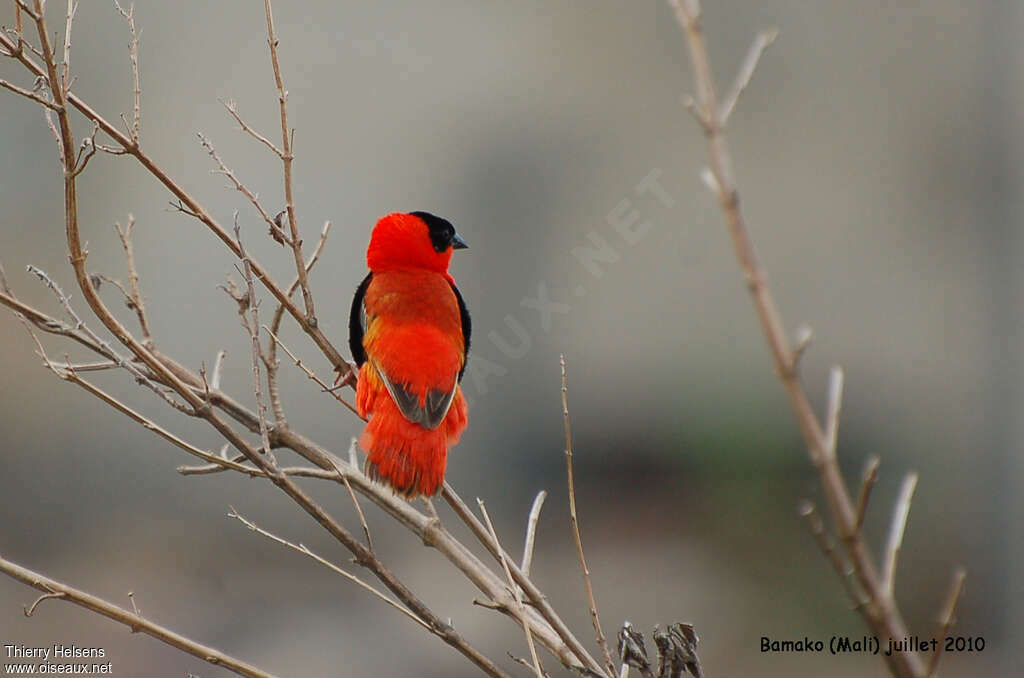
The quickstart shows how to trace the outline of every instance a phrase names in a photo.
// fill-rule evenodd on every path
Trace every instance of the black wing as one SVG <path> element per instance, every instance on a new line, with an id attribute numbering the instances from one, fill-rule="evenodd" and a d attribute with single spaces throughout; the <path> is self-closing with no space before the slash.
<path id="1" fill-rule="evenodd" d="M 472 331 L 470 314 L 462 296 L 456 286 L 453 284 L 451 285 L 456 297 L 460 314 L 461 326 L 464 342 L 464 347 L 463 364 L 457 378 L 461 382 L 464 373 L 468 364 L 468 354 L 470 349 L 471 329 Z"/>
<path id="2" fill-rule="evenodd" d="M 350 310 L 349 329 L 349 346 L 354 360 L 359 367 L 366 361 L 366 356 L 362 341 L 365 330 L 365 313 L 363 304 L 366 291 L 372 278 L 372 273 L 369 273 L 364 279 L 356 290 Z"/>

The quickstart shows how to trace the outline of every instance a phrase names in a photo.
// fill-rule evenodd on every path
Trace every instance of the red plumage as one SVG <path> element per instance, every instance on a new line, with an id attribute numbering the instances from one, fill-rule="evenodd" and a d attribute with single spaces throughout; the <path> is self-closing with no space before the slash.
<path id="1" fill-rule="evenodd" d="M 453 250 L 466 247 L 449 222 L 424 212 L 392 214 L 380 219 L 373 231 L 366 258 L 370 272 L 355 295 L 350 320 L 350 346 L 359 368 L 356 402 L 358 412 L 369 420 L 360 439 L 360 446 L 367 451 L 367 472 L 407 496 L 436 494 L 444 478 L 448 448 L 456 444 L 467 424 L 467 408 L 459 384 L 468 353 L 470 329 L 469 315 L 447 267 Z"/>

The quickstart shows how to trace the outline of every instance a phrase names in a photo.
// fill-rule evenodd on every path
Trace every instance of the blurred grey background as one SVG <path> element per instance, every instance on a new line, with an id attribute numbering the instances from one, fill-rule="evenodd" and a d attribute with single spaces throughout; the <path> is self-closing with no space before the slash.
<path id="1" fill-rule="evenodd" d="M 605 631 L 610 637 L 625 618 L 644 631 L 679 619 L 695 623 L 708 676 L 885 676 L 879 658 L 759 654 L 759 638 L 821 637 L 864 630 L 796 513 L 800 499 L 822 499 L 736 265 L 718 207 L 697 178 L 706 156 L 701 132 L 680 103 L 692 88 L 685 41 L 665 2 L 357 3 L 277 1 L 275 10 L 296 145 L 296 201 L 307 245 L 330 218 L 333 234 L 312 279 L 323 329 L 344 346 L 350 295 L 362 277 L 369 228 L 385 212 L 425 209 L 450 218 L 471 246 L 452 265 L 474 318 L 470 428 L 451 456 L 448 477 L 466 498 L 484 497 L 509 548 L 518 549 L 531 499 L 542 487 L 551 493 L 540 524 L 535 577 L 581 638 L 592 638 L 567 518 L 557 355 L 567 355 L 582 527 Z M 898 571 L 898 596 L 911 630 L 930 637 L 955 567 L 965 566 L 969 577 L 956 632 L 987 639 L 983 654 L 945 656 L 944 675 L 995 675 L 1013 668 L 1024 616 L 1024 589 L 1012 563 L 1022 561 L 1022 499 L 1022 258 L 1024 6 L 1017 2 L 708 2 L 705 23 L 719 86 L 726 88 L 758 29 L 780 28 L 728 130 L 747 219 L 789 329 L 807 321 L 816 335 L 803 367 L 807 388 L 821 408 L 829 365 L 842 364 L 848 380 L 839 451 L 851 483 L 870 454 L 883 459 L 866 529 L 877 554 L 902 476 L 921 473 Z M 269 485 L 229 474 L 183 478 L 174 469 L 190 459 L 42 368 L 19 321 L 7 312 L 0 317 L 4 405 L 0 412 L 0 553 L 127 607 L 128 590 L 150 618 L 283 676 L 475 676 L 467 661 L 352 585 L 226 518 L 229 504 L 259 524 L 344 564 L 347 556 Z M 281 278 L 290 278 L 290 255 L 269 240 L 256 214 L 212 167 L 195 136 L 202 131 L 273 213 L 284 203 L 276 158 L 239 131 L 217 100 L 234 98 L 247 121 L 273 138 L 280 134 L 261 2 L 140 1 L 143 146 L 225 223 L 238 208 L 248 247 Z M 93 271 L 125 277 L 113 223 L 135 214 L 137 257 L 159 347 L 195 368 L 227 348 L 226 389 L 249 398 L 248 348 L 232 302 L 215 289 L 234 262 L 198 223 L 168 209 L 167 193 L 130 159 L 98 157 L 81 178 L 82 222 Z M 0 257 L 19 296 L 57 314 L 55 302 L 23 268 L 32 262 L 72 289 L 63 241 L 61 192 L 52 140 L 36 105 L 0 92 Z M 34 591 L 0 577 L 0 644 L 103 646 L 118 676 L 229 674 L 69 605 L 46 602 L 31 620 L 21 614 Z M 445 618 L 518 675 L 504 652 L 526 655 L 522 634 L 502 617 L 470 604 L 476 593 L 437 556 L 372 508 L 368 515 L 380 555 Z M 88 1 L 77 12 L 73 59 L 77 91 L 111 119 L 131 110 L 127 31 L 111 3 Z M 361 424 L 284 363 L 285 403 L 294 426 L 341 453 Z M 220 447 L 210 429 L 176 415 L 120 374 L 97 380 L 198 445 Z M 313 481 L 305 485 L 352 527 L 358 527 L 345 492 Z M 315 348 L 286 322 L 285 341 L 324 377 L 330 370 Z M 572 251 L 604 240 L 615 260 L 589 269 Z M 628 243 L 610 223 L 635 218 L 641 235 Z M 13 65 L 0 62 L 0 77 L 31 85 Z M 547 316 L 536 311 L 538 297 L 559 304 Z"/>

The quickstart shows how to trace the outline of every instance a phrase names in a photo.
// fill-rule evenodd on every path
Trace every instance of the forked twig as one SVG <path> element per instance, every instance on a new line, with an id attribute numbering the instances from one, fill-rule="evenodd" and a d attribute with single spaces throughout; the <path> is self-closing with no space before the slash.
<path id="1" fill-rule="evenodd" d="M 615 667 L 600 623 L 589 570 L 586 561 L 583 548 L 577 512 L 575 490 L 573 466 L 573 450 L 571 430 L 567 398 L 567 383 L 565 358 L 562 354 L 560 358 L 561 376 L 561 395 L 565 435 L 565 451 L 571 526 L 582 573 L 593 627 L 596 635 L 596 639 L 605 660 L 605 666 L 610 676 L 616 675 Z"/>
<path id="2" fill-rule="evenodd" d="M 283 152 L 279 149 L 267 138 L 256 131 L 243 120 L 238 112 L 237 103 L 233 100 L 221 101 L 221 103 L 240 126 L 242 130 L 267 147 L 280 158 L 283 158 Z"/>

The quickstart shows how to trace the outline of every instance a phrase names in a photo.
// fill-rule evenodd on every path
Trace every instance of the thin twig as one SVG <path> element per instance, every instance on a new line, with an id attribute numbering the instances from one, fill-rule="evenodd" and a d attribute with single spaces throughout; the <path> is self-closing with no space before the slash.
<path id="1" fill-rule="evenodd" d="M 62 86 L 65 96 L 70 90 L 72 81 L 70 73 L 71 38 L 73 21 L 77 8 L 77 3 L 73 0 L 67 0 L 66 21 L 65 29 L 64 48 L 63 65 Z"/>
<path id="2" fill-rule="evenodd" d="M 835 366 L 830 369 L 825 434 L 825 454 L 832 458 L 836 456 L 838 440 L 838 431 L 842 405 L 844 375 L 841 367 Z"/>
<path id="3" fill-rule="evenodd" d="M 62 592 L 53 592 L 40 595 L 30 606 L 23 606 L 23 612 L 25 617 L 32 617 L 38 605 L 45 600 L 57 598 L 64 598 L 66 595 Z"/>
<path id="4" fill-rule="evenodd" d="M 536 673 L 534 665 L 527 659 L 513 655 L 511 652 L 507 652 L 507 654 L 511 660 L 527 668 L 532 672 Z M 541 665 L 540 669 L 542 678 L 550 678 L 550 674 Z"/>
<path id="5" fill-rule="evenodd" d="M 51 101 L 33 92 L 15 85 L 6 80 L 0 79 L 0 86 L 19 95 L 29 99 L 51 110 L 55 111 L 59 110 L 57 105 Z"/>
<path id="6" fill-rule="evenodd" d="M 280 346 L 285 352 L 306 375 L 307 377 L 317 383 L 324 391 L 328 392 L 337 400 L 358 416 L 360 416 L 356 408 L 336 393 L 334 389 L 328 385 L 322 380 L 299 359 L 291 351 L 265 324 L 263 328 L 271 337 L 274 343 Z"/>
<path id="7" fill-rule="evenodd" d="M 230 511 L 227 516 L 238 520 L 251 530 L 280 544 L 296 551 L 312 559 L 360 586 L 428 631 L 432 631 L 430 626 L 411 611 L 376 588 L 312 551 L 303 544 L 296 544 L 278 536 L 258 526 L 237 512 L 234 507 L 229 507 Z"/>
<path id="8" fill-rule="evenodd" d="M 282 137 L 281 154 L 285 200 L 290 232 L 289 244 L 292 248 L 295 266 L 305 304 L 306 320 L 313 327 L 317 326 L 312 294 L 309 285 L 302 250 L 302 241 L 300 237 L 293 196 L 292 173 L 294 130 L 289 128 L 288 122 L 287 103 L 288 93 L 284 86 L 278 55 L 279 42 L 275 32 L 272 9 L 270 0 L 265 0 L 265 10 L 268 40 L 275 82 L 278 94 Z"/>
<path id="9" fill-rule="evenodd" d="M 135 224 L 134 216 L 129 213 L 128 220 L 123 228 L 119 223 L 115 221 L 115 227 L 124 251 L 129 275 L 129 283 L 131 292 L 130 299 L 132 307 L 136 313 L 142 333 L 144 345 L 151 346 L 153 342 L 151 334 L 144 301 L 139 286 L 139 277 L 135 263 L 132 236 Z"/>
<path id="10" fill-rule="evenodd" d="M 901 488 L 900 494 L 895 507 L 886 550 L 882 580 L 885 592 L 891 598 L 895 595 L 895 573 L 898 556 L 903 540 L 913 495 L 918 479 L 918 473 L 909 473 L 904 479 Z"/>
<path id="11" fill-rule="evenodd" d="M 366 544 L 371 553 L 374 549 L 371 534 L 365 516 L 347 475 L 335 463 L 335 467 L 342 479 L 350 496 L 366 538 Z M 357 438 L 352 438 L 350 445 L 350 454 L 352 454 L 357 444 Z"/>
<path id="12" fill-rule="evenodd" d="M 45 331 L 66 335 L 89 347 L 95 347 L 101 355 L 117 362 L 118 366 L 128 371 L 137 382 L 147 387 L 176 409 L 183 411 L 182 405 L 171 398 L 166 391 L 160 388 L 151 375 L 147 375 L 140 367 L 117 352 L 103 339 L 87 326 L 72 306 L 69 299 L 55 281 L 44 271 L 30 264 L 26 269 L 41 280 L 59 300 L 64 311 L 73 322 L 73 326 L 69 326 L 46 316 L 33 309 L 20 308 L 21 312 L 31 311 L 25 315 L 39 319 L 38 326 Z M 18 304 L 9 304 L 0 297 L 1 302 L 13 307 Z M 129 336 L 125 330 L 125 336 Z"/>
<path id="13" fill-rule="evenodd" d="M 501 565 L 505 571 L 516 605 L 522 614 L 526 639 L 532 662 L 532 667 L 537 678 L 544 678 L 544 673 L 540 664 L 533 638 L 532 630 L 529 624 L 528 618 L 525 614 L 525 610 L 520 589 L 516 584 L 512 576 L 505 553 L 501 545 L 483 500 L 476 498 L 490 536 L 500 556 Z"/>
<path id="14" fill-rule="evenodd" d="M 219 167 L 215 172 L 223 175 L 228 178 L 235 188 L 247 198 L 267 225 L 272 236 L 282 242 L 287 242 L 288 238 L 269 214 L 265 210 L 259 200 L 258 195 L 245 186 L 225 164 L 207 137 L 201 133 L 197 133 L 200 143 Z M 241 254 L 239 249 L 240 259 Z"/>
<path id="15" fill-rule="evenodd" d="M 797 329 L 794 336 L 794 344 L 793 353 L 794 365 L 798 366 L 804 354 L 811 344 L 813 340 L 813 329 L 809 326 L 805 324 L 801 324 Z M 711 191 L 717 193 L 717 187 L 711 186 Z M 708 175 L 713 180 L 713 175 L 707 170 Z"/>
<path id="16" fill-rule="evenodd" d="M 263 396 L 260 368 L 262 350 L 259 339 L 259 321 L 258 308 L 259 304 L 256 298 L 251 266 L 242 242 L 236 212 L 235 234 L 242 257 L 243 271 L 246 286 L 247 302 L 246 306 L 251 317 L 249 324 L 252 352 L 251 358 L 253 377 L 253 385 L 259 420 L 262 449 L 275 468 L 277 464 L 273 460 L 269 438 L 269 431 L 266 419 L 267 406 Z"/>
<path id="17" fill-rule="evenodd" d="M 565 453 L 567 469 L 567 477 L 570 513 L 570 521 L 584 582 L 588 605 L 597 642 L 605 659 L 605 666 L 610 676 L 616 676 L 616 670 L 600 623 L 589 570 L 585 558 L 582 542 L 577 512 L 573 466 L 573 450 L 571 430 L 567 398 L 567 383 L 565 358 L 562 354 L 560 358 L 561 376 L 561 395 L 565 434 Z"/>
<path id="18" fill-rule="evenodd" d="M 941 656 L 944 651 L 949 632 L 955 621 L 955 612 L 963 592 L 966 576 L 964 569 L 958 569 L 955 573 L 945 607 L 941 617 L 939 630 L 935 637 L 939 642 L 930 658 L 926 675 L 929 677 L 934 676 Z"/>
<path id="19" fill-rule="evenodd" d="M 278 427 L 286 425 L 287 421 L 278 386 L 277 373 L 278 368 L 277 351 L 278 341 L 275 336 L 280 332 L 280 326 L 284 316 L 285 308 L 283 304 L 278 304 L 274 312 L 269 332 L 275 339 L 270 342 L 267 351 L 268 383 L 268 390 Z M 331 225 L 331 221 L 326 221 L 322 229 L 318 243 L 304 267 L 308 275 L 323 251 Z M 298 288 L 300 280 L 297 275 L 286 290 L 286 294 L 290 299 Z M 350 410 L 355 411 L 345 400 L 335 395 L 338 400 L 347 406 Z M 334 389 L 330 389 L 331 394 L 335 393 Z"/>
<path id="20" fill-rule="evenodd" d="M 864 471 L 862 475 L 862 480 L 857 502 L 855 523 L 853 528 L 859 532 L 862 528 L 864 521 L 871 492 L 877 481 L 880 463 L 880 459 L 876 456 L 871 456 L 866 463 Z"/>
<path id="21" fill-rule="evenodd" d="M 229 113 L 235 120 L 240 125 L 241 129 L 268 148 L 279 157 L 283 159 L 284 153 L 279 149 L 267 138 L 256 131 L 243 120 L 237 110 L 237 103 L 233 100 L 220 100 Z"/>
<path id="22" fill-rule="evenodd" d="M 522 560 L 520 568 L 526 576 L 529 576 L 532 563 L 537 527 L 541 510 L 547 495 L 546 490 L 541 490 L 536 496 L 533 502 L 529 515 L 526 530 Z"/>
<path id="23" fill-rule="evenodd" d="M 774 29 L 759 32 L 750 48 L 741 68 L 738 72 L 732 88 L 724 98 L 719 114 L 719 118 L 723 126 L 727 125 L 729 119 L 740 97 L 750 82 L 764 50 L 774 42 L 778 35 L 778 31 Z"/>
<path id="24" fill-rule="evenodd" d="M 217 391 L 220 387 L 223 369 L 223 365 L 226 355 L 226 351 L 222 349 L 217 352 L 215 359 L 214 366 L 210 382 L 210 388 Z"/>
<path id="25" fill-rule="evenodd" d="M 226 470 L 234 470 L 252 475 L 257 474 L 256 470 L 212 454 L 197 447 L 175 435 L 98 387 L 82 378 L 78 375 L 74 365 L 61 366 L 54 363 L 47 357 L 37 337 L 33 334 L 37 348 L 47 367 L 60 378 L 77 385 L 160 437 L 192 455 L 217 465 Z"/>
<path id="26" fill-rule="evenodd" d="M 22 6 L 21 2 L 15 2 L 15 35 L 17 36 L 18 42 L 17 48 L 8 55 L 12 58 L 22 53 L 24 40 L 22 12 L 25 11 Z"/>
<path id="27" fill-rule="evenodd" d="M 272 674 L 227 655 L 216 649 L 201 644 L 109 602 L 0 557 L 0 571 L 17 580 L 44 593 L 42 597 L 33 604 L 32 611 L 42 599 L 54 598 L 68 601 L 126 626 L 134 632 L 141 632 L 211 664 L 224 667 L 238 675 L 254 678 L 275 678 Z"/>
<path id="28" fill-rule="evenodd" d="M 838 550 L 834 541 L 827 531 L 813 504 L 809 501 L 803 501 L 799 510 L 800 514 L 807 522 L 808 528 L 822 553 L 829 561 L 839 575 L 848 595 L 857 610 L 871 605 L 871 602 L 854 577 L 853 569 L 846 563 Z"/>
<path id="29" fill-rule="evenodd" d="M 128 125 L 126 119 L 125 124 L 131 139 L 136 146 L 139 142 L 141 114 L 140 99 L 141 93 L 139 71 L 139 39 L 134 20 L 134 4 L 130 5 L 127 11 L 115 0 L 116 9 L 127 22 L 131 34 L 130 49 L 130 56 L 133 78 L 133 115 L 132 124 Z"/>

